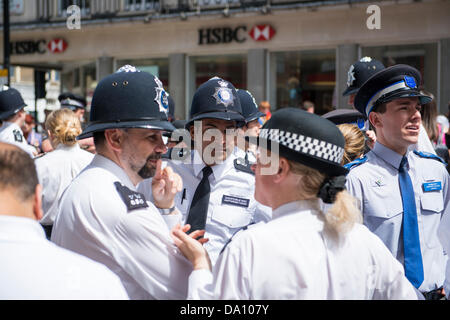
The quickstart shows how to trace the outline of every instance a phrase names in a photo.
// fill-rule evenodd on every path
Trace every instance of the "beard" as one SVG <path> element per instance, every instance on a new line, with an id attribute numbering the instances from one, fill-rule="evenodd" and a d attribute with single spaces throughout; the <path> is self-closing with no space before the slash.
<path id="1" fill-rule="evenodd" d="M 156 165 L 153 165 L 150 161 L 154 160 L 158 160 L 162 158 L 160 153 L 153 153 L 155 154 L 151 154 L 147 159 L 146 162 L 142 168 L 137 172 L 140 177 L 144 179 L 150 178 L 154 176 L 156 172 Z"/>

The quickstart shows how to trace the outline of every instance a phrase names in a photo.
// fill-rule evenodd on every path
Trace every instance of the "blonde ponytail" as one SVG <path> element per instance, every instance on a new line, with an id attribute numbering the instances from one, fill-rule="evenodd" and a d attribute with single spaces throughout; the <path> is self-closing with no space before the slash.
<path id="1" fill-rule="evenodd" d="M 350 195 L 345 189 L 336 193 L 330 208 L 325 212 L 319 209 L 319 211 L 324 222 L 324 229 L 337 236 L 345 233 L 351 230 L 355 223 L 362 223 L 362 216 L 357 206 L 356 198 Z M 298 163 L 297 162 L 289 161 L 292 172 L 300 176 L 298 189 L 299 195 L 299 199 L 316 199 L 323 186 L 324 182 L 328 178 L 317 170 Z"/>
<path id="2" fill-rule="evenodd" d="M 68 146 L 72 146 L 77 143 L 76 138 L 82 131 L 80 122 L 78 118 L 72 110 L 68 109 L 60 109 L 51 112 L 47 118 L 45 125 L 46 129 L 52 133 L 53 137 L 52 144 L 55 146 L 61 144 Z"/>

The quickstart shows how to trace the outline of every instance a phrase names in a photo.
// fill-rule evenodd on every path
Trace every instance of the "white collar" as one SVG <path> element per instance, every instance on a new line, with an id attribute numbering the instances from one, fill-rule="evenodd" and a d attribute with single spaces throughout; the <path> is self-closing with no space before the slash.
<path id="1" fill-rule="evenodd" d="M 220 180 L 234 165 L 235 154 L 233 151 L 227 158 L 224 162 L 215 165 L 211 167 L 213 172 L 213 176 L 216 181 Z M 192 161 L 193 169 L 195 177 L 199 177 L 200 173 L 206 165 L 204 163 L 197 150 L 193 150 Z"/>
<path id="2" fill-rule="evenodd" d="M 286 203 L 280 206 L 272 212 L 272 220 L 289 214 L 296 213 L 303 211 L 308 211 L 312 214 L 316 214 L 319 209 L 319 199 L 313 199 L 311 200 L 299 200 Z"/>
<path id="3" fill-rule="evenodd" d="M 99 167 L 104 169 L 110 172 L 116 176 L 118 178 L 119 182 L 123 184 L 130 189 L 136 192 L 136 188 L 129 177 L 126 173 L 123 168 L 122 168 L 113 161 L 99 154 L 95 154 L 95 155 L 90 165 L 90 166 Z"/>
<path id="4" fill-rule="evenodd" d="M 41 225 L 37 221 L 30 218 L 12 216 L 0 215 L 0 241 L 16 241 L 23 242 L 28 241 L 32 239 L 45 239 L 45 233 Z"/>

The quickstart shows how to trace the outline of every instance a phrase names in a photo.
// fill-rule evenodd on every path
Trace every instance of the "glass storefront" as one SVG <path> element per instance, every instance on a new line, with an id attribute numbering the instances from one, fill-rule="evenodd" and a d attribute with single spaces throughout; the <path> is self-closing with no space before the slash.
<path id="1" fill-rule="evenodd" d="M 247 66 L 246 55 L 225 55 L 223 56 L 210 56 L 192 57 L 193 62 L 195 65 L 195 86 L 196 88 L 214 76 L 217 76 L 231 82 L 236 88 L 247 88 Z"/>
<path id="2" fill-rule="evenodd" d="M 379 60 L 387 67 L 397 64 L 406 64 L 414 67 L 419 70 L 422 76 L 422 88 L 432 93 L 433 95 L 438 96 L 437 88 L 438 86 L 437 80 L 438 58 L 438 54 L 437 43 L 431 43 L 427 44 L 399 45 L 391 45 L 368 47 L 361 47 L 361 57 L 367 56 Z"/>
<path id="3" fill-rule="evenodd" d="M 335 50 L 330 49 L 328 50 L 298 51 L 284 52 L 275 52 L 271 54 L 271 69 L 274 68 L 272 75 L 271 84 L 270 94 L 271 98 L 272 110 L 288 107 L 300 107 L 304 101 L 310 101 L 314 103 L 315 107 L 315 113 L 322 114 L 332 110 L 332 104 L 333 92 L 335 84 Z"/>
<path id="4" fill-rule="evenodd" d="M 163 84 L 164 88 L 169 89 L 169 62 L 168 58 L 157 58 L 155 59 L 135 59 L 117 60 L 116 67 L 117 65 L 117 69 L 124 65 L 128 64 L 134 66 L 138 69 L 152 74 L 156 76 L 160 79 Z"/>

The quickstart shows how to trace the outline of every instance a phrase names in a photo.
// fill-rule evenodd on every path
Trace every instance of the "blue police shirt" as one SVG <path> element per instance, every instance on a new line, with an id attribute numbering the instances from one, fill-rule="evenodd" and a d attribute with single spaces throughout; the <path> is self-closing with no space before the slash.
<path id="1" fill-rule="evenodd" d="M 352 167 L 347 177 L 347 189 L 354 196 L 359 199 L 364 220 L 364 224 L 373 232 L 378 235 L 396 258 L 402 263 L 404 262 L 402 226 L 403 208 L 398 178 L 398 169 L 403 156 L 377 142 L 374 147 L 367 155 L 367 159 Z M 435 159 L 420 156 L 413 151 L 408 150 L 407 155 L 409 165 L 408 170 L 414 189 L 417 212 L 420 242 L 424 271 L 424 280 L 418 291 L 426 292 L 442 286 L 445 276 L 445 268 L 447 257 L 437 236 L 437 231 L 442 214 L 450 212 L 449 201 L 450 197 L 449 176 L 444 165 Z"/>

